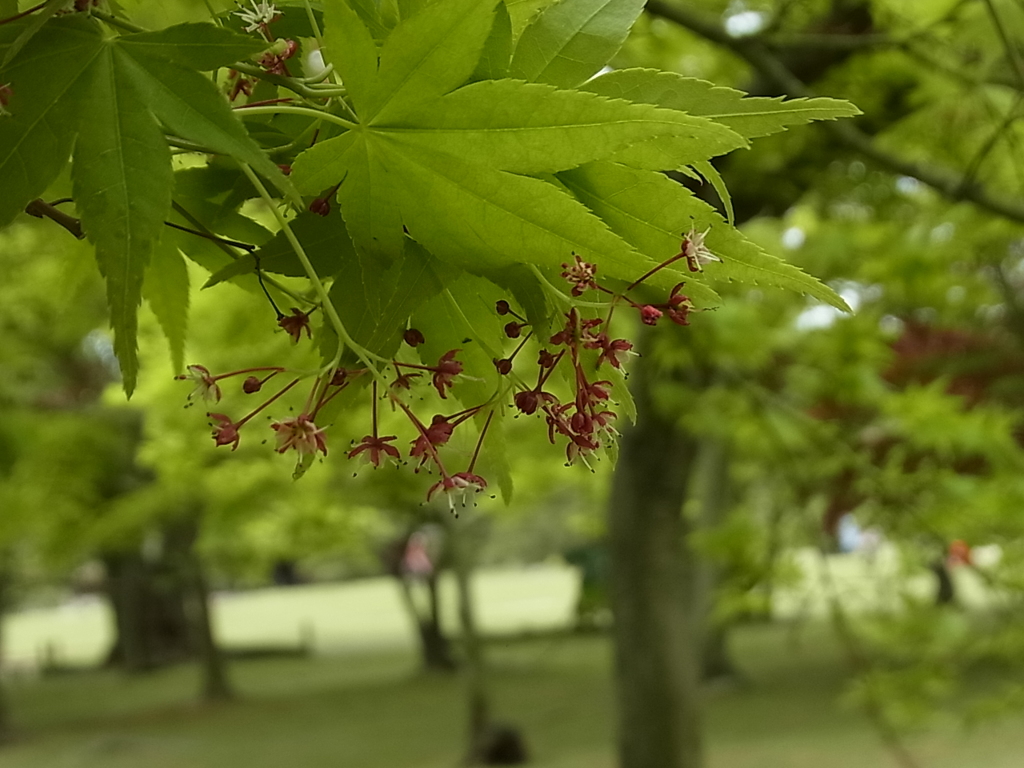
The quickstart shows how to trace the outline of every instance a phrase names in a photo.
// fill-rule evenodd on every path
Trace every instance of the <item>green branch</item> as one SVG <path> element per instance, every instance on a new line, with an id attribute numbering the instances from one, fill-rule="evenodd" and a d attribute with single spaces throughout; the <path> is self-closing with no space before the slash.
<path id="1" fill-rule="evenodd" d="M 337 124 L 350 130 L 356 128 L 357 124 L 333 114 L 312 108 L 292 105 L 277 104 L 275 105 L 261 105 L 248 107 L 244 105 L 236 107 L 236 111 L 243 111 L 247 114 L 289 114 L 310 117 L 316 119 L 321 119 Z"/>

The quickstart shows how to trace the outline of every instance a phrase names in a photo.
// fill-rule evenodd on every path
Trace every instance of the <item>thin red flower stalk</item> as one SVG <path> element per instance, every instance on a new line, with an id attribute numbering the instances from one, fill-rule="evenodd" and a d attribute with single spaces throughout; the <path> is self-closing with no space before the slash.
<path id="1" fill-rule="evenodd" d="M 284 371 L 285 367 L 269 366 L 255 367 L 237 370 L 211 376 L 211 381 L 217 381 L 235 376 L 247 374 L 256 373 L 267 371 L 271 371 L 276 374 Z M 176 379 L 182 379 L 187 377 L 177 376 Z"/>
<path id="2" fill-rule="evenodd" d="M 504 316 L 505 315 L 510 315 L 515 318 L 524 323 L 527 323 L 527 319 L 514 311 L 506 300 L 499 300 L 495 306 L 497 314 Z"/>
<path id="3" fill-rule="evenodd" d="M 294 98 L 290 97 L 281 97 L 283 98 L 270 99 L 252 102 L 232 107 L 235 110 L 240 110 L 252 107 L 263 106 L 284 103 L 290 103 L 294 101 Z"/>
<path id="4" fill-rule="evenodd" d="M 377 410 L 378 402 L 378 395 L 377 382 L 375 379 L 372 383 L 371 408 L 372 422 L 372 434 L 374 438 L 378 438 L 378 414 Z"/>
<path id="5" fill-rule="evenodd" d="M 249 378 L 255 379 L 258 383 L 258 387 L 252 391 L 259 391 L 269 380 L 283 371 L 283 369 L 276 369 L 263 378 L 262 379 L 252 376 Z"/>
<path id="6" fill-rule="evenodd" d="M 554 356 L 553 362 L 546 369 L 542 367 L 538 375 L 538 381 L 535 390 L 539 391 L 544 385 L 555 369 L 565 354 L 565 350 L 561 350 L 558 354 Z"/>
<path id="7" fill-rule="evenodd" d="M 456 427 L 460 425 L 477 414 L 485 406 L 481 405 L 477 405 L 463 410 L 446 417 L 446 420 Z"/>
<path id="8" fill-rule="evenodd" d="M 18 13 L 10 17 L 0 20 L 0 25 L 7 24 L 29 15 L 44 8 L 47 4 L 45 1 L 20 13 Z"/>
<path id="9" fill-rule="evenodd" d="M 462 363 L 455 359 L 455 355 L 462 350 L 453 348 L 440 357 L 437 365 L 431 366 L 420 364 L 400 362 L 396 360 L 392 360 L 397 375 L 399 367 L 428 371 L 433 374 L 432 381 L 433 385 L 442 399 L 446 399 L 445 388 L 450 389 L 452 385 L 452 380 L 463 371 Z"/>
<path id="10" fill-rule="evenodd" d="M 247 415 L 235 423 L 238 429 L 282 396 L 297 384 L 299 383 L 300 379 L 296 378 Z"/>
<path id="11" fill-rule="evenodd" d="M 337 369 L 334 373 L 331 378 L 310 415 L 314 420 L 322 408 L 328 404 L 356 378 L 364 373 L 366 369 L 360 369 L 353 371 L 347 371 L 344 369 Z M 344 375 L 340 376 L 341 381 L 337 381 L 339 374 L 344 371 Z M 328 393 L 332 386 L 334 390 Z"/>
<path id="12" fill-rule="evenodd" d="M 685 258 L 685 253 L 680 253 L 655 266 L 646 272 L 639 278 L 629 285 L 624 293 L 628 292 L 661 270 L 667 267 L 678 260 Z"/>
<path id="13" fill-rule="evenodd" d="M 511 355 L 505 358 L 497 359 L 494 362 L 500 373 L 505 374 L 511 371 L 511 366 L 512 362 L 526 344 L 535 334 L 532 329 L 521 341 Z M 503 371 L 503 363 L 507 367 Z"/>
<path id="14" fill-rule="evenodd" d="M 481 430 L 469 464 L 466 471 L 468 473 L 472 473 L 475 467 L 475 464 L 478 459 L 482 446 L 484 440 L 494 415 L 493 409 L 488 415 L 484 425 Z"/>

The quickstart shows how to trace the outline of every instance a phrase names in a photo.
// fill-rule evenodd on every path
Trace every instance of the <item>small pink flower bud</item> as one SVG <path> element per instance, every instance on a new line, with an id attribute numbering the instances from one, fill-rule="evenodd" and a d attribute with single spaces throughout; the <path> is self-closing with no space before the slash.
<path id="1" fill-rule="evenodd" d="M 663 314 L 662 311 L 651 305 L 645 305 L 639 309 L 642 322 L 647 325 L 654 326 Z"/>
<path id="2" fill-rule="evenodd" d="M 330 212 L 331 208 L 329 200 L 325 198 L 318 198 L 310 203 L 309 210 L 314 213 L 321 216 L 327 216 Z"/>
<path id="3" fill-rule="evenodd" d="M 416 347 L 425 342 L 425 338 L 420 330 L 413 328 L 409 328 L 404 332 L 403 337 L 404 341 L 411 347 Z"/>
<path id="4" fill-rule="evenodd" d="M 249 394 L 257 392 L 262 388 L 262 382 L 257 376 L 249 376 L 244 381 L 242 386 L 243 392 Z"/>
<path id="5" fill-rule="evenodd" d="M 500 300 L 496 302 L 496 310 L 497 314 L 502 315 L 508 315 L 511 310 L 510 306 L 508 302 L 504 300 Z"/>
<path id="6" fill-rule="evenodd" d="M 504 330 L 507 337 L 512 338 L 519 338 L 521 334 L 522 324 L 515 322 L 511 322 L 505 325 Z"/>
<path id="7" fill-rule="evenodd" d="M 498 372 L 502 375 L 508 375 L 512 369 L 512 361 L 508 359 L 495 359 L 493 362 Z"/>

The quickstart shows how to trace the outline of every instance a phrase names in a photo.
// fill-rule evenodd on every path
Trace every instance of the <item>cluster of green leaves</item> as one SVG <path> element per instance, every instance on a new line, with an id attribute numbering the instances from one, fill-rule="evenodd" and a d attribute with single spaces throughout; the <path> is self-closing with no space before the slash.
<path id="1" fill-rule="evenodd" d="M 675 255 L 685 232 L 709 230 L 706 244 L 724 260 L 695 276 L 668 267 L 647 281 L 662 292 L 686 279 L 687 292 L 699 306 L 718 302 L 715 284 L 735 281 L 790 288 L 842 307 L 843 301 L 821 283 L 757 247 L 663 170 L 706 178 L 728 199 L 710 160 L 791 125 L 855 114 L 857 109 L 841 101 L 757 99 L 682 76 L 643 69 L 602 72 L 644 7 L 638 0 L 569 0 L 552 4 L 467 0 L 326 1 L 321 8 L 283 6 L 278 23 L 300 39 L 304 56 L 319 46 L 333 73 L 319 91 L 302 78 L 264 72 L 245 60 L 267 49 L 267 41 L 227 29 L 240 23 L 230 16 L 148 32 L 101 12 L 31 17 L 0 26 L 0 82 L 9 83 L 8 114 L 0 118 L 0 227 L 53 185 L 71 158 L 72 198 L 104 278 L 125 389 L 131 394 L 136 382 L 136 309 L 144 296 L 162 323 L 179 367 L 183 358 L 189 287 L 183 254 L 214 273 L 210 284 L 230 280 L 256 290 L 254 271 L 309 278 L 311 288 L 290 288 L 266 278 L 276 296 L 324 308 L 320 346 L 326 362 L 342 360 L 340 343 L 365 361 L 393 358 L 405 327 L 416 326 L 428 339 L 419 352 L 426 363 L 458 347 L 468 375 L 461 397 L 476 404 L 491 397 L 499 381 L 491 361 L 502 356 L 506 340 L 493 310 L 495 299 L 514 298 L 538 329 L 545 329 L 572 301 L 557 279 L 562 265 L 575 253 L 597 266 L 602 278 L 625 285 Z M 259 82 L 251 99 L 275 104 L 234 111 L 222 94 L 231 82 L 223 68 L 233 65 Z M 241 212 L 243 204 L 259 197 L 272 206 L 277 236 Z M 338 205 L 324 219 L 306 210 L 309 199 L 331 191 Z M 165 221 L 200 230 L 207 238 L 165 229 Z M 291 165 L 291 177 L 281 174 L 278 163 Z M 271 194 L 255 174 L 273 182 Z"/>

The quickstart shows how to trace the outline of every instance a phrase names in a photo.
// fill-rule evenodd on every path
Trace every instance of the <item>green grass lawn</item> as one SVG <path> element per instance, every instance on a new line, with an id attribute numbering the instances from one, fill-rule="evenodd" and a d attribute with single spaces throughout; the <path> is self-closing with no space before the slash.
<path id="1" fill-rule="evenodd" d="M 283 767 L 448 768 L 458 763 L 464 724 L 460 679 L 417 674 L 414 656 L 407 652 L 383 651 L 288 659 L 235 662 L 232 672 L 242 696 L 237 703 L 214 706 L 194 705 L 195 670 L 183 667 L 132 679 L 110 673 L 81 673 L 15 685 L 11 698 L 21 729 L 21 739 L 0 752 L 2 768 L 276 768 Z M 744 687 L 706 692 L 710 768 L 857 768 L 895 765 L 861 715 L 836 703 L 843 684 L 843 664 L 823 629 L 808 629 L 799 648 L 792 648 L 783 626 L 742 627 L 734 638 L 734 650 L 750 681 Z M 488 652 L 498 716 L 523 726 L 536 765 L 545 768 L 611 768 L 613 764 L 613 719 L 609 644 L 604 636 L 560 637 L 492 643 Z M 940 729 L 912 738 L 910 744 L 928 768 L 1019 768 L 1024 762 L 1024 730 L 1018 721 L 989 724 L 972 733 Z"/>
<path id="2" fill-rule="evenodd" d="M 465 722 L 460 679 L 420 674 L 401 609 L 384 580 L 346 585 L 257 592 L 219 600 L 219 624 L 237 641 L 297 640 L 303 620 L 315 622 L 319 654 L 310 657 L 237 661 L 232 666 L 232 678 L 241 695 L 236 703 L 212 707 L 194 704 L 198 676 L 193 668 L 181 667 L 132 678 L 109 672 L 76 673 L 39 679 L 11 679 L 10 697 L 20 735 L 16 743 L 0 748 L 0 768 L 396 768 L 455 768 L 461 754 Z M 858 768 L 895 765 L 864 716 L 840 703 L 846 670 L 839 649 L 820 623 L 810 622 L 796 635 L 783 624 L 742 627 L 733 633 L 732 651 L 746 678 L 745 686 L 705 692 L 709 768 Z M 496 715 L 523 727 L 536 766 L 543 768 L 610 768 L 614 767 L 614 714 L 610 673 L 611 649 L 606 637 L 553 635 L 489 643 L 488 654 Z M 570 573 L 561 568 L 486 573 L 476 586 L 485 604 L 484 623 L 494 630 L 564 625 L 575 583 Z M 987 724 L 969 733 L 949 725 L 916 735 L 908 741 L 924 768 L 1021 768 L 1024 764 L 1024 726 L 1019 718 Z M 62 638 L 69 657 L 97 640 L 84 632 L 77 647 L 73 638 Z M 39 611 L 28 617 L 37 631 L 46 627 L 47 616 Z M 29 626 L 16 621 L 9 624 L 26 644 Z"/>

